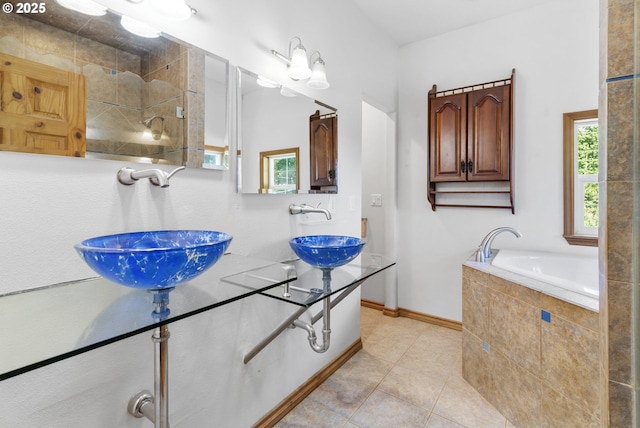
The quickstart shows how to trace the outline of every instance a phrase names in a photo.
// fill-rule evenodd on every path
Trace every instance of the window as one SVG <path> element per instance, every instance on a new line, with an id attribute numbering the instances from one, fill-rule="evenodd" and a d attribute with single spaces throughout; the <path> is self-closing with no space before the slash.
<path id="1" fill-rule="evenodd" d="M 299 170 L 298 166 L 299 154 L 299 148 L 291 148 L 264 152 L 260 152 L 260 193 L 293 193 L 299 191 Z"/>
<path id="2" fill-rule="evenodd" d="M 214 169 L 228 169 L 228 146 L 223 147 L 217 146 L 205 145 L 204 155 L 203 168 Z"/>
<path id="3" fill-rule="evenodd" d="M 597 110 L 564 113 L 564 238 L 572 245 L 598 246 L 598 125 Z"/>

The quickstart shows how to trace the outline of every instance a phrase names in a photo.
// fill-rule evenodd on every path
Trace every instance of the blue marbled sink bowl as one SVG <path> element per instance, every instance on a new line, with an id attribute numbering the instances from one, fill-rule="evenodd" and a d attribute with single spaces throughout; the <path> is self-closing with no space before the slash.
<path id="1" fill-rule="evenodd" d="M 348 236 L 330 235 L 312 235 L 296 237 L 290 240 L 290 246 L 299 258 L 310 265 L 322 269 L 339 267 L 350 262 L 359 255 L 365 243 L 362 239 Z"/>
<path id="2" fill-rule="evenodd" d="M 171 288 L 196 277 L 215 264 L 224 253 L 233 237 L 223 232 L 200 230 L 162 230 L 160 231 L 136 232 L 94 237 L 75 245 L 75 249 L 89 266 L 101 276 L 118 284 L 133 288 L 157 290 Z"/>

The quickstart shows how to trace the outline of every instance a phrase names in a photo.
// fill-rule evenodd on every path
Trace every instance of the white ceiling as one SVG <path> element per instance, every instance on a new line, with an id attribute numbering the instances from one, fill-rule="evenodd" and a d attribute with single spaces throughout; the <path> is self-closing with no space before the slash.
<path id="1" fill-rule="evenodd" d="M 352 0 L 373 23 L 386 33 L 400 46 L 492 19 L 554 0 Z"/>

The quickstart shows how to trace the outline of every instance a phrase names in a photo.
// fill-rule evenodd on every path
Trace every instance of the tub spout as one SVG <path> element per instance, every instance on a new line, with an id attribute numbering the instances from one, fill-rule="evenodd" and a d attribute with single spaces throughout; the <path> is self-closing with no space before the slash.
<path id="1" fill-rule="evenodd" d="M 486 235 L 483 239 L 476 253 L 476 261 L 484 263 L 488 259 L 492 256 L 492 252 L 491 246 L 493 241 L 497 236 L 503 232 L 508 232 L 512 233 L 515 237 L 522 237 L 522 234 L 517 230 L 511 227 L 500 227 L 493 230 Z"/>

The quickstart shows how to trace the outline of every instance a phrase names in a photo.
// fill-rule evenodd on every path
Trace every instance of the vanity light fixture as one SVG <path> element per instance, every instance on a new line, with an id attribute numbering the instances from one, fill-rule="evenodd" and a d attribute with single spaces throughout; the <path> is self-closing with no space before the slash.
<path id="1" fill-rule="evenodd" d="M 325 89 L 330 86 L 326 79 L 325 64 L 321 57 L 319 52 L 315 51 L 311 56 L 312 62 L 312 68 L 309 68 L 309 61 L 307 56 L 307 52 L 302 43 L 300 37 L 293 37 L 289 43 L 289 57 L 286 56 L 274 50 L 270 50 L 272 54 L 287 64 L 288 69 L 287 74 L 294 81 L 310 79 L 307 83 L 311 88 L 318 89 Z M 314 60 L 315 53 L 318 57 Z"/>
<path id="2" fill-rule="evenodd" d="M 101 16 L 107 14 L 107 8 L 97 3 L 92 0 L 56 0 L 57 3 L 66 8 L 84 14 L 92 16 Z"/>
<path id="3" fill-rule="evenodd" d="M 184 0 L 154 0 L 153 6 L 159 14 L 166 18 L 179 21 L 183 21 L 189 19 L 192 15 L 196 13 L 195 9 L 186 4 Z"/>
<path id="4" fill-rule="evenodd" d="M 267 88 L 276 88 L 280 86 L 277 82 L 271 80 L 261 75 L 258 75 L 256 82 L 258 85 Z"/>
<path id="5" fill-rule="evenodd" d="M 147 24 L 137 20 L 125 15 L 123 15 L 121 19 L 121 25 L 128 31 L 132 33 L 141 37 L 148 38 L 155 38 L 160 36 L 160 31 L 152 27 Z"/>

